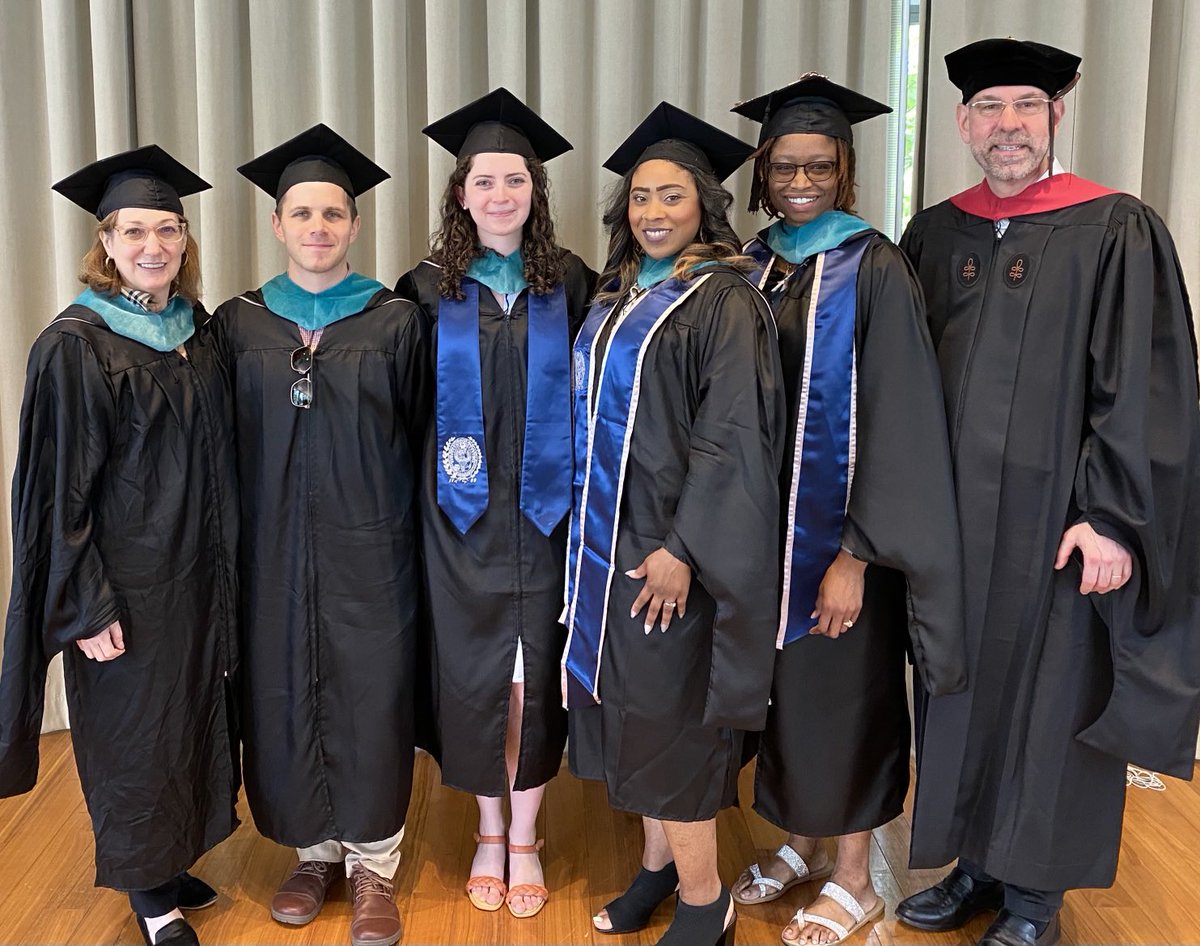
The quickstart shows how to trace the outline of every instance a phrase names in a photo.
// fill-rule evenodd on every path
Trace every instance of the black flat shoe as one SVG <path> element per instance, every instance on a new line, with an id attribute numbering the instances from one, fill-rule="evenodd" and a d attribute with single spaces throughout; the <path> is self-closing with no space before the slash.
<path id="1" fill-rule="evenodd" d="M 178 896 L 178 908 L 187 911 L 199 910 L 214 905 L 218 898 L 217 891 L 201 879 L 185 872 L 182 876 Z"/>
<path id="2" fill-rule="evenodd" d="M 998 910 L 1003 906 L 1004 885 L 998 881 L 979 882 L 957 867 L 938 884 L 903 900 L 896 906 L 896 917 L 907 925 L 924 931 L 943 932 L 958 929 L 980 913 Z"/>
<path id="3" fill-rule="evenodd" d="M 717 899 L 711 903 L 700 906 L 689 905 L 677 898 L 675 915 L 670 925 L 655 946 L 733 946 L 737 917 L 732 908 L 733 903 L 729 889 L 723 887 Z"/>
<path id="4" fill-rule="evenodd" d="M 158 931 L 156 938 L 152 941 L 144 920 L 141 916 L 136 916 L 138 926 L 147 946 L 200 946 L 198 938 L 193 928 L 183 919 L 178 919 L 169 923 Z"/>
<path id="5" fill-rule="evenodd" d="M 977 946 L 1055 946 L 1060 942 L 1061 928 L 1057 912 L 1040 936 L 1033 922 L 1005 909 L 1000 912 L 991 925 L 978 942 Z"/>
<path id="6" fill-rule="evenodd" d="M 601 929 L 593 924 L 597 932 L 608 934 L 629 933 L 643 929 L 647 925 L 658 906 L 677 890 L 679 879 L 673 860 L 658 871 L 651 871 L 643 867 L 625 893 L 611 901 L 605 906 L 612 929 Z"/>

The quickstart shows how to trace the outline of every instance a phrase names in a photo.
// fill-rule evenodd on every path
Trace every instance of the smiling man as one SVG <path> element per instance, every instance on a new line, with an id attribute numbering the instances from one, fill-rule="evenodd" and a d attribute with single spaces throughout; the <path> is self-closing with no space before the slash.
<path id="1" fill-rule="evenodd" d="M 427 331 L 421 311 L 374 280 L 352 272 L 347 256 L 362 226 L 354 199 L 389 176 L 325 125 L 318 125 L 238 169 L 276 201 L 271 226 L 289 256 L 287 272 L 219 307 L 213 319 L 234 389 L 242 517 L 239 578 L 243 637 L 246 789 L 255 824 L 266 837 L 297 848 L 299 864 L 274 896 L 270 913 L 280 923 L 300 926 L 316 918 L 329 888 L 344 868 L 353 890 L 353 946 L 386 946 L 397 941 L 402 931 L 391 884 L 399 859 L 413 767 L 413 664 L 418 572 L 414 500 L 419 452 L 429 405 Z"/>
<path id="2" fill-rule="evenodd" d="M 900 903 L 896 915 L 911 926 L 936 932 L 960 927 L 978 913 L 1000 909 L 981 944 L 1057 943 L 1064 890 L 1112 885 L 1117 866 L 1128 760 L 1185 778 L 1192 774 L 1200 682 L 1196 637 L 1197 463 L 1200 449 L 1195 342 L 1189 306 L 1171 236 L 1156 213 L 1137 199 L 1064 172 L 1053 161 L 1053 137 L 1064 113 L 1063 95 L 1078 81 L 1079 57 L 1039 43 L 989 38 L 946 56 L 950 79 L 962 92 L 958 130 L 986 175 L 979 185 L 915 216 L 902 241 L 922 284 L 942 374 L 963 537 L 969 691 L 925 701 L 912 844 L 913 867 L 959 864 L 941 883 Z"/>

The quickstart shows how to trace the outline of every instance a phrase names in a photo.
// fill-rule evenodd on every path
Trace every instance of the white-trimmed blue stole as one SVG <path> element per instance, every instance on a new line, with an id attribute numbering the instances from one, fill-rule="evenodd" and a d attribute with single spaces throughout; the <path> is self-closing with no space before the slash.
<path id="1" fill-rule="evenodd" d="M 615 567 L 614 563 L 625 474 L 639 398 L 643 359 L 648 346 L 674 310 L 709 277 L 706 273 L 686 282 L 672 277 L 633 297 L 614 314 L 615 304 L 593 306 L 574 345 L 574 427 L 576 466 L 566 571 L 564 623 L 569 634 L 561 666 L 564 705 L 586 705 L 584 694 L 599 703 L 599 673 L 607 620 L 607 609 Z M 594 342 L 611 318 L 617 320 L 597 373 L 595 364 Z M 569 686 L 569 677 L 578 685 Z"/>
<path id="2" fill-rule="evenodd" d="M 862 258 L 874 232 L 865 228 L 839 245 L 816 254 L 807 264 L 814 267 L 813 284 L 806 321 L 805 359 L 800 382 L 790 489 L 783 502 L 788 524 L 785 531 L 781 612 L 776 643 L 777 649 L 806 636 L 816 622 L 811 618 L 823 576 L 840 549 L 843 526 L 853 480 L 856 455 L 856 393 L 857 377 L 855 340 L 858 274 Z M 743 250 L 761 265 L 749 278 L 764 292 L 777 255 L 766 243 L 756 237 Z"/>
<path id="3" fill-rule="evenodd" d="M 437 474 L 437 502 L 461 534 L 465 534 L 486 510 L 489 497 L 479 343 L 479 283 L 469 278 L 462 281 L 463 300 L 440 298 L 438 311 L 436 372 Z M 521 477 L 520 507 L 525 517 L 548 536 L 570 508 L 572 463 L 569 394 L 571 383 L 570 339 L 564 287 L 558 286 L 549 294 L 528 293 L 526 422 Z"/>

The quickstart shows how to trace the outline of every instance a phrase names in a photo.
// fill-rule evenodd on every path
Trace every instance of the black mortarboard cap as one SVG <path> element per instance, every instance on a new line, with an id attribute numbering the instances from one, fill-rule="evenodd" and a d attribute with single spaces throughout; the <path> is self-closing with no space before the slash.
<path id="1" fill-rule="evenodd" d="M 493 152 L 518 154 L 526 159 L 536 158 L 545 162 L 572 149 L 572 144 L 506 88 L 501 87 L 424 127 L 423 133 L 458 158 L 481 153 Z"/>
<path id="2" fill-rule="evenodd" d="M 851 125 L 892 111 L 891 107 L 838 84 L 821 74 L 807 73 L 789 85 L 735 105 L 731 110 L 762 124 L 759 139 L 760 146 L 768 139 L 787 134 L 802 133 L 821 134 L 853 142 Z"/>
<path id="3" fill-rule="evenodd" d="M 754 150 L 752 146 L 666 101 L 659 103 L 603 164 L 605 168 L 623 175 L 647 160 L 658 159 L 689 162 L 711 171 L 722 181 L 735 171 Z"/>
<path id="4" fill-rule="evenodd" d="M 181 198 L 211 188 L 209 184 L 157 145 L 149 145 L 107 157 L 92 163 L 54 184 L 52 188 L 101 220 L 115 209 L 138 208 L 168 211 L 183 215 Z"/>
<path id="5" fill-rule="evenodd" d="M 323 122 L 312 127 L 239 167 L 237 171 L 277 201 L 295 184 L 310 181 L 331 182 L 341 187 L 354 199 L 391 176 Z"/>
<path id="6" fill-rule="evenodd" d="M 1080 57 L 1045 44 L 1008 38 L 989 38 L 972 43 L 946 55 L 945 60 L 950 81 L 962 91 L 962 102 L 966 103 L 981 90 L 995 86 L 1029 85 L 1040 89 L 1052 98 L 1057 98 L 1069 91 L 1078 79 Z"/>

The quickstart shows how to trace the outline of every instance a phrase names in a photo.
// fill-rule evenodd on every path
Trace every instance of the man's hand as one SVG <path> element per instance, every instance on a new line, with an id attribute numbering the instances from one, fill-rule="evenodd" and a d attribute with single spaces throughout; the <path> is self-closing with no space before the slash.
<path id="1" fill-rule="evenodd" d="M 1060 543 L 1054 569 L 1059 570 L 1066 566 L 1074 549 L 1078 548 L 1082 557 L 1082 578 L 1079 588 L 1081 594 L 1097 593 L 1103 594 L 1123 586 L 1132 575 L 1132 558 L 1130 552 L 1117 542 L 1099 534 L 1086 522 L 1081 522 L 1066 530 Z"/>
<path id="2" fill-rule="evenodd" d="M 76 641 L 77 646 L 88 658 L 102 662 L 114 659 L 124 654 L 125 650 L 121 625 L 118 621 L 111 624 L 92 638 Z"/>
<path id="3" fill-rule="evenodd" d="M 666 631 L 675 613 L 684 617 L 691 578 L 691 568 L 663 548 L 659 548 L 647 556 L 637 568 L 626 572 L 626 576 L 634 579 L 645 578 L 645 584 L 632 606 L 630 616 L 635 617 L 649 604 L 644 623 L 645 632 L 649 634 L 661 614 L 661 631 Z"/>
<path id="4" fill-rule="evenodd" d="M 866 563 L 858 560 L 842 549 L 827 570 L 819 588 L 815 609 L 810 616 L 819 622 L 808 632 L 835 639 L 850 629 L 858 617 L 862 607 Z"/>

